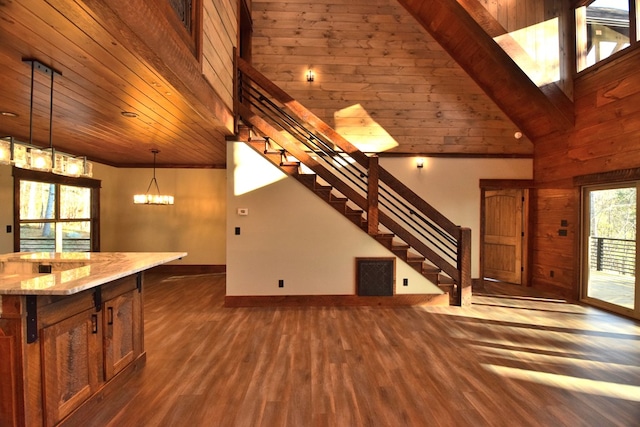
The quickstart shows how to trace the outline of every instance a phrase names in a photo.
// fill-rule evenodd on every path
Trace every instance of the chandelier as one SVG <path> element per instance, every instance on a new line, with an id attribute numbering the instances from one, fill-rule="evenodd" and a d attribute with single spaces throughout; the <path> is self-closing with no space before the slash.
<path id="1" fill-rule="evenodd" d="M 152 149 L 151 151 L 153 154 L 153 176 L 149 184 L 145 194 L 137 194 L 133 196 L 134 204 L 161 205 L 174 205 L 174 197 L 169 195 L 161 195 L 156 177 L 156 156 L 160 151 L 156 149 Z M 156 194 L 151 193 L 150 191 L 155 184 Z"/>

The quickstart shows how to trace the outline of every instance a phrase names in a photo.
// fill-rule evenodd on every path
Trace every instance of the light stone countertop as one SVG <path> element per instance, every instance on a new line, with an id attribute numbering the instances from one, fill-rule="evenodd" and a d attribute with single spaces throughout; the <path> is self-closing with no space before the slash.
<path id="1" fill-rule="evenodd" d="M 12 253 L 0 255 L 0 295 L 71 295 L 148 269 L 187 256 L 186 252 L 67 252 L 63 253 Z M 52 273 L 38 273 L 38 265 L 50 265 Z"/>

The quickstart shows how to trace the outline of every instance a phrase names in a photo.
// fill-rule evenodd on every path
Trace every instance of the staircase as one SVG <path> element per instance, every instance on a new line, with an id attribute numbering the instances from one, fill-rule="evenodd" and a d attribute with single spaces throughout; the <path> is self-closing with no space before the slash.
<path id="1" fill-rule="evenodd" d="M 455 225 L 378 164 L 377 156 L 368 157 L 327 125 L 243 60 L 238 58 L 239 103 L 238 110 L 244 124 L 238 131 L 238 140 L 247 143 L 290 176 L 295 178 L 394 254 L 449 294 L 451 305 L 465 305 L 469 303 L 471 292 L 470 261 L 470 229 Z"/>

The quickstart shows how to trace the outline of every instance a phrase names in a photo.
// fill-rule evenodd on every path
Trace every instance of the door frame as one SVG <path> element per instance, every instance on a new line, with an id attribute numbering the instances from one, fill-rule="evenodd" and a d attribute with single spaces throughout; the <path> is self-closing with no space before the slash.
<path id="1" fill-rule="evenodd" d="M 532 228 L 532 219 L 530 213 L 530 206 L 531 190 L 534 186 L 534 180 L 485 179 L 479 180 L 480 193 L 480 225 L 479 248 L 479 262 L 480 282 L 483 288 L 485 284 L 484 264 L 485 222 L 486 217 L 485 204 L 486 192 L 490 190 L 496 190 L 519 189 L 523 190 L 523 217 L 522 268 L 522 273 L 521 286 L 531 287 L 531 256 L 532 252 L 530 246 L 532 240 L 530 237 L 530 231 Z"/>
<path id="2" fill-rule="evenodd" d="M 589 245 L 590 220 L 591 213 L 588 206 L 587 194 L 596 191 L 630 187 L 636 187 L 636 212 L 640 210 L 640 180 L 632 180 L 582 186 L 580 194 L 580 214 L 581 212 L 579 260 L 580 261 L 579 280 L 579 300 L 584 303 L 613 312 L 636 319 L 640 319 L 640 295 L 638 283 L 639 277 L 635 276 L 635 294 L 634 309 L 632 309 L 603 300 L 588 295 L 588 286 L 590 272 Z M 636 272 L 638 268 L 640 256 L 640 239 L 637 238 L 638 231 L 636 227 Z"/>
<path id="3" fill-rule="evenodd" d="M 584 263 L 584 223 L 583 201 L 585 187 L 592 187 L 613 185 L 629 182 L 635 182 L 640 181 L 640 168 L 632 168 L 575 176 L 573 179 L 574 186 L 580 195 L 578 210 L 580 237 L 576 243 L 576 261 L 575 266 L 577 274 L 576 281 L 577 295 L 581 302 L 628 317 L 636 319 L 640 319 L 640 293 L 636 291 L 636 312 L 624 308 L 618 309 L 619 306 L 593 299 L 583 299 L 583 284 L 585 280 Z M 640 258 L 640 241 L 636 241 L 636 269 L 638 269 Z M 640 205 L 640 194 L 636 196 Z"/>

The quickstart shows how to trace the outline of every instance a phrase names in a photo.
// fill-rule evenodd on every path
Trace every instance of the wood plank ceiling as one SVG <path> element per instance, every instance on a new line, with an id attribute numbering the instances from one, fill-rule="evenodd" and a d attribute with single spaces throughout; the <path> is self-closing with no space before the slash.
<path id="1" fill-rule="evenodd" d="M 52 146 L 61 151 L 86 156 L 92 160 L 119 167 L 148 166 L 152 160 L 151 148 L 159 148 L 158 165 L 172 167 L 220 167 L 226 164 L 226 137 L 233 132 L 233 114 L 203 77 L 197 57 L 180 39 L 179 34 L 166 30 L 173 27 L 164 0 L 74 0 L 31 0 L 27 2 L 0 1 L 0 112 L 13 112 L 17 117 L 0 115 L 0 136 L 12 136 L 22 141 L 32 140 L 35 145 L 49 147 L 50 79 L 47 75 L 35 72 L 32 132 L 30 129 L 30 98 L 31 66 L 23 60 L 31 57 L 62 73 L 55 78 L 52 136 Z M 478 1 L 464 0 L 462 6 L 454 0 L 426 2 L 399 0 L 457 61 L 500 108 L 532 139 L 570 127 L 573 120 L 571 107 L 536 88 L 492 40 L 488 32 L 471 18 L 478 9 Z M 136 118 L 124 117 L 121 112 L 135 112 Z"/>
<path id="2" fill-rule="evenodd" d="M 54 79 L 52 145 L 58 150 L 72 154 L 85 155 L 91 160 L 119 167 L 150 165 L 153 157 L 149 149 L 156 148 L 160 150 L 157 160 L 159 166 L 188 167 L 220 167 L 226 163 L 225 135 L 230 135 L 233 127 L 233 115 L 203 78 L 195 55 L 162 27 L 162 11 L 141 1 L 134 1 L 148 19 L 138 19 L 135 27 L 130 24 L 135 17 L 124 18 L 123 2 L 45 0 L 31 0 L 27 2 L 0 1 L 0 111 L 15 113 L 18 117 L 0 116 L 0 136 L 12 136 L 21 141 L 29 142 L 31 134 L 34 145 L 49 147 L 50 77 L 43 73 L 35 72 L 33 95 L 33 127 L 30 133 L 31 64 L 22 60 L 31 57 L 60 72 Z M 173 63 L 158 55 L 159 47 L 152 43 L 160 43 L 175 48 Z M 135 118 L 124 117 L 121 112 L 137 113 Z M 144 36 L 155 34 L 153 39 Z"/>

